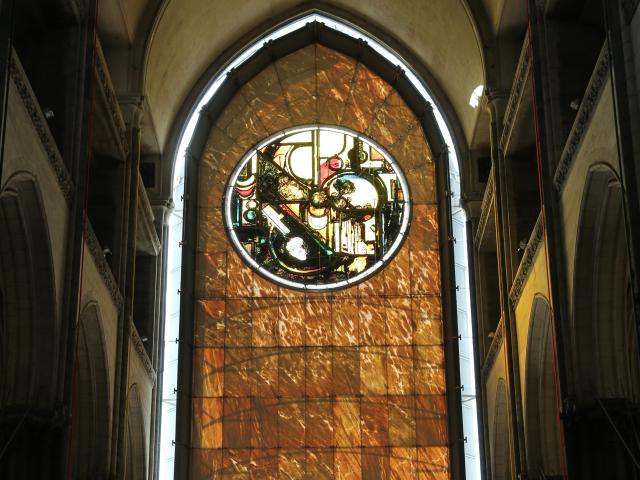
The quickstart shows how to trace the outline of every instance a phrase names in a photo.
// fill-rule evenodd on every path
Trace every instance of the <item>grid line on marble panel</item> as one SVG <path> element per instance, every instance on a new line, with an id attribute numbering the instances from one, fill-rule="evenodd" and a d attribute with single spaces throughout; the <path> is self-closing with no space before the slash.
<path id="1" fill-rule="evenodd" d="M 357 298 L 368 297 L 386 299 L 420 298 L 436 298 L 440 299 L 441 295 L 430 293 L 417 293 L 393 294 L 379 293 L 381 294 L 369 295 L 356 295 L 352 297 L 345 297 L 335 296 L 330 299 L 333 301 L 343 298 Z M 224 295 L 211 295 L 213 296 L 199 297 L 196 299 L 207 300 L 235 300 L 248 299 L 283 300 L 296 297 L 287 297 L 272 295 L 246 295 L 242 296 Z M 302 299 L 315 299 L 322 298 L 315 295 L 317 294 L 311 294 L 310 296 L 300 297 Z"/>
<path id="2" fill-rule="evenodd" d="M 283 374 L 288 375 L 295 368 L 314 366 L 309 360 L 315 354 L 325 358 L 320 360 L 326 362 L 320 367 L 326 370 L 334 369 L 337 363 L 332 353 L 350 355 L 352 360 L 357 355 L 357 360 L 352 362 L 354 367 L 366 360 L 375 360 L 382 357 L 385 361 L 395 356 L 388 351 L 397 345 L 386 346 L 376 345 L 365 351 L 359 351 L 369 346 L 355 347 L 329 347 L 325 346 L 289 347 L 228 347 L 224 356 L 225 395 L 238 396 L 284 397 L 301 396 L 315 397 L 325 395 L 357 394 L 357 392 L 343 392 L 339 390 L 335 375 L 331 375 L 331 386 L 324 387 L 318 394 L 301 394 L 311 389 L 302 385 L 307 383 L 307 374 L 304 380 L 290 376 L 286 381 L 295 383 L 289 386 L 283 379 Z M 256 391 L 247 385 L 238 390 L 241 393 L 233 393 L 234 387 L 231 383 L 234 375 L 246 376 L 246 381 L 255 381 L 253 375 L 257 361 L 276 357 L 278 361 L 278 379 L 281 383 L 273 386 L 272 390 L 281 393 L 275 394 L 266 394 L 242 393 Z M 416 353 L 423 354 L 410 367 L 414 375 L 424 368 L 444 370 L 442 345 L 431 346 L 413 345 L 412 346 L 401 346 L 407 351 L 411 348 L 411 353 L 406 359 L 413 358 Z M 405 391 L 399 391 L 390 388 L 385 380 L 384 386 L 372 391 L 372 394 L 382 395 L 391 390 L 391 395 L 406 395 Z M 221 349 L 218 347 L 197 347 L 195 352 Z M 290 364 L 281 363 L 287 356 Z M 411 391 L 419 392 L 417 387 L 410 387 Z M 359 389 L 360 394 L 365 395 L 363 387 Z M 401 355 L 394 355 L 399 359 L 406 358 Z M 384 375 L 391 378 L 388 370 Z M 288 393 L 293 391 L 301 392 L 296 394 Z M 416 380 L 412 385 L 418 385 Z M 386 364 L 382 364 L 383 370 Z"/>
<path id="3" fill-rule="evenodd" d="M 360 348 L 360 343 L 362 338 L 361 325 L 360 319 L 358 319 L 357 331 L 358 333 L 357 341 L 358 369 L 358 380 L 359 384 L 357 390 L 359 395 L 362 391 L 362 370 Z M 357 406 L 358 412 L 358 417 L 359 429 L 358 431 L 360 439 L 360 468 L 362 471 L 362 451 L 361 447 L 363 444 L 362 412 L 362 403 L 359 397 Z M 358 295 L 358 306 L 360 306 L 362 296 Z M 355 77 L 355 71 L 354 74 Z"/>
<path id="4" fill-rule="evenodd" d="M 254 441 L 256 426 L 261 414 L 268 413 L 269 408 L 287 407 L 302 402 L 312 404 L 321 401 L 329 403 L 334 411 L 336 406 L 354 405 L 362 408 L 363 404 L 388 406 L 387 396 L 359 396 L 335 398 L 328 397 L 318 398 L 287 398 L 249 397 L 229 398 L 225 400 L 232 400 L 239 407 L 223 418 L 207 415 L 210 421 L 203 425 L 203 429 L 209 429 L 217 423 L 221 423 L 226 426 L 243 423 L 252 425 L 251 430 L 247 435 L 251 436 L 251 440 L 242 445 L 238 445 L 234 442 L 223 442 L 218 448 L 228 449 L 243 448 L 338 448 L 351 448 L 367 446 L 378 447 L 412 447 L 447 446 L 446 433 L 446 428 L 429 435 L 419 435 L 417 425 L 426 421 L 420 415 L 429 420 L 442 422 L 442 427 L 446 427 L 446 395 L 413 395 L 393 396 L 392 401 L 400 403 L 399 400 L 420 400 L 410 405 L 410 409 L 415 411 L 416 421 L 416 426 L 412 427 L 418 435 L 412 436 L 410 440 L 395 438 L 383 429 L 381 432 L 368 430 L 368 426 L 361 430 L 360 439 L 354 441 L 336 440 L 331 439 L 324 443 L 315 444 L 309 441 L 309 436 L 299 440 L 297 445 L 287 445 L 280 440 L 270 440 L 270 444 L 264 445 L 265 441 L 258 442 Z M 366 425 L 368 412 L 367 415 L 360 414 L 359 419 L 360 424 Z M 437 403 L 441 403 L 442 411 L 435 412 L 429 409 L 429 405 L 433 408 L 437 407 Z M 362 434 L 363 429 L 374 436 L 365 440 Z M 280 430 L 280 424 L 276 422 L 274 431 Z M 259 409 L 265 405 L 268 407 L 264 412 Z M 266 399 L 268 403 L 261 404 Z"/>
<path id="5" fill-rule="evenodd" d="M 367 136 L 371 136 L 371 130 L 377 120 L 378 113 L 387 103 L 390 97 L 395 91 L 392 87 L 386 93 L 383 101 L 378 103 L 373 109 L 372 114 L 372 120 L 369 126 L 366 131 Z"/>
<path id="6" fill-rule="evenodd" d="M 352 99 L 354 86 L 357 80 L 358 71 L 361 66 L 360 61 L 356 62 L 354 67 L 353 74 L 349 82 L 349 88 L 347 96 L 347 100 L 342 107 L 342 111 L 338 118 L 337 124 L 341 125 L 342 123 L 348 107 L 350 103 L 351 97 Z"/>
<path id="7" fill-rule="evenodd" d="M 318 105 L 320 94 L 319 96 L 318 81 L 319 72 L 318 69 L 318 49 L 317 44 L 314 44 L 314 72 L 315 92 L 314 113 L 315 113 L 314 117 L 314 121 L 319 124 L 319 110 Z"/>
<path id="8" fill-rule="evenodd" d="M 331 352 L 331 367 L 332 394 L 321 397 L 331 401 L 331 420 L 334 436 L 337 428 L 334 407 L 335 401 L 335 381 L 336 377 L 334 355 L 338 352 L 348 349 L 355 352 L 361 352 L 369 347 L 375 347 L 368 352 L 386 356 L 390 355 L 389 349 L 398 345 L 388 343 L 390 338 L 386 329 L 382 330 L 384 334 L 384 344 L 375 344 L 370 345 L 363 343 L 363 337 L 360 333 L 361 325 L 358 321 L 358 341 L 357 346 L 347 348 L 336 345 L 334 341 L 329 345 L 306 345 L 294 347 L 282 346 L 278 332 L 277 347 L 268 347 L 256 346 L 256 338 L 253 331 L 256 327 L 253 314 L 250 321 L 245 324 L 252 332 L 249 345 L 243 347 L 231 346 L 229 342 L 230 338 L 228 329 L 232 328 L 230 322 L 225 323 L 224 347 L 225 351 L 224 381 L 225 389 L 222 395 L 230 400 L 222 403 L 223 430 L 222 434 L 224 441 L 228 443 L 224 430 L 230 428 L 231 424 L 226 417 L 226 407 L 233 397 L 226 387 L 229 382 L 227 375 L 227 367 L 232 366 L 228 359 L 233 358 L 248 365 L 249 377 L 245 377 L 251 382 L 258 381 L 257 377 L 251 377 L 253 373 L 252 369 L 255 364 L 254 358 L 261 356 L 263 351 L 268 355 L 277 355 L 278 382 L 282 376 L 281 361 L 281 354 L 294 351 L 298 353 L 304 367 L 302 381 L 298 394 L 289 396 L 279 394 L 275 397 L 279 403 L 283 401 L 295 402 L 302 407 L 297 410 L 305 417 L 304 424 L 304 433 L 300 435 L 300 439 L 304 438 L 302 444 L 298 443 L 297 447 L 308 452 L 314 448 L 311 444 L 307 430 L 311 425 L 306 417 L 309 403 L 308 382 L 307 372 L 309 365 L 309 352 Z M 373 396 L 365 393 L 360 386 L 356 392 L 351 393 L 358 410 L 357 422 L 360 426 L 358 430 L 360 441 L 349 443 L 350 448 L 359 449 L 362 458 L 361 469 L 370 468 L 365 464 L 371 459 L 372 451 L 376 456 L 380 452 L 387 452 L 382 456 L 389 456 L 390 448 L 422 448 L 425 444 L 420 441 L 418 433 L 419 423 L 422 414 L 419 408 L 418 399 L 426 396 L 417 395 L 415 381 L 419 366 L 416 360 L 416 354 L 417 350 L 412 332 L 412 345 L 410 346 L 414 362 L 411 372 L 414 379 L 414 384 L 410 393 L 403 395 L 394 395 L 394 401 L 408 402 L 412 409 L 416 430 L 413 436 L 414 444 L 398 443 L 391 437 L 391 427 L 392 416 L 391 412 L 392 402 L 390 401 L 389 384 L 385 384 L 383 391 L 384 395 Z M 364 404 L 376 415 L 381 415 L 386 427 L 379 440 L 364 442 L 363 436 L 367 427 L 363 412 Z M 255 428 L 253 424 L 256 413 L 253 398 L 261 398 L 261 395 L 253 395 L 253 389 L 251 394 L 244 401 L 240 400 L 235 401 L 237 405 L 244 405 L 248 407 L 248 412 L 234 411 L 238 416 L 238 422 L 248 423 L 250 427 L 244 427 L 251 429 L 250 437 L 251 439 Z M 284 443 L 281 439 L 281 422 L 279 417 L 275 429 L 277 441 L 276 445 L 282 452 Z M 334 318 L 330 311 L 326 318 L 333 332 Z M 223 458 L 228 460 L 233 458 L 232 454 L 235 450 L 229 447 Z M 243 350 L 251 352 L 251 358 L 247 360 L 246 355 L 236 355 L 232 352 L 238 352 Z M 389 377 L 389 362 L 383 363 L 384 376 Z M 384 460 L 385 468 L 391 469 L 395 463 L 385 458 Z M 339 448 L 335 439 L 330 447 L 323 447 L 335 450 Z M 367 299 L 360 296 L 355 300 L 360 305 Z M 304 317 L 312 313 L 305 303 Z M 311 465 L 309 460 L 305 460 L 306 469 L 316 468 Z M 248 305 L 253 301 L 242 297 L 241 301 Z M 410 296 L 393 296 L 389 298 L 399 298 L 410 299 Z M 380 402 L 380 398 L 385 398 L 381 405 L 374 405 Z M 258 451 L 253 443 L 250 439 L 252 449 Z M 413 302 L 408 302 L 409 309 L 413 308 Z M 335 307 L 333 303 L 334 297 L 328 301 Z M 332 467 L 335 469 L 335 453 Z M 306 453 L 305 458 L 309 457 L 310 453 Z M 306 337 L 309 332 L 303 333 Z M 299 307 L 302 302 L 298 301 Z M 438 317 L 438 322 L 442 321 Z M 385 381 L 389 381 L 388 377 Z"/>
<path id="9" fill-rule="evenodd" d="M 386 432 L 384 432 L 386 439 L 386 444 L 389 445 L 391 440 L 390 418 L 389 385 L 389 347 L 385 345 L 384 350 L 385 360 L 384 358 L 385 381 L 386 382 L 385 389 L 383 412 L 383 420 L 386 425 Z M 383 301 L 384 317 L 383 333 L 386 345 L 389 345 L 389 338 L 387 324 L 387 302 L 385 298 Z M 386 293 L 386 285 L 385 287 L 385 295 Z"/>
<path id="10" fill-rule="evenodd" d="M 370 343 L 362 342 L 357 346 L 352 348 L 371 347 L 378 347 L 385 348 L 406 346 L 407 347 L 445 347 L 446 343 L 442 342 L 436 343 L 413 343 L 409 344 L 393 343 Z M 297 348 L 310 348 L 321 347 L 327 349 L 334 349 L 349 348 L 341 345 L 334 343 L 326 344 L 318 345 L 314 344 L 310 345 L 304 345 L 294 346 Z M 278 347 L 254 347 L 257 348 L 267 348 L 271 349 L 278 348 L 292 348 L 288 346 L 282 346 Z M 228 348 L 243 348 L 238 346 L 231 346 Z M 196 348 L 200 348 L 202 346 L 196 346 Z M 451 341 L 457 341 L 457 339 Z M 248 345 L 246 348 L 250 348 Z"/>
<path id="11" fill-rule="evenodd" d="M 244 100 L 247 106 L 247 109 L 252 112 L 255 117 L 260 123 L 265 131 L 269 131 L 264 121 L 260 112 L 255 110 L 255 109 L 250 103 L 246 96 L 246 94 L 241 87 L 238 91 L 237 95 L 241 96 Z M 234 142 L 238 139 L 234 138 Z"/>
<path id="12" fill-rule="evenodd" d="M 293 118 L 290 106 L 289 100 L 285 94 L 285 90 L 282 81 L 281 75 L 278 67 L 280 62 L 274 62 L 274 67 L 278 81 L 279 86 L 282 92 L 283 92 L 284 102 L 286 109 L 287 114 L 290 120 L 290 124 L 293 124 Z"/>
<path id="13" fill-rule="evenodd" d="M 231 476 L 235 478 L 277 478 L 281 474 L 288 474 L 283 468 L 283 458 L 288 454 L 302 452 L 294 449 L 222 449 L 218 450 L 204 449 L 193 449 L 192 455 L 218 454 L 210 457 L 217 460 L 218 465 L 204 465 L 206 477 L 198 476 L 201 471 L 202 465 L 196 465 L 196 472 L 195 478 L 216 478 Z M 385 460 L 409 460 L 411 464 L 409 473 L 397 478 L 402 479 L 417 478 L 448 479 L 448 461 L 446 457 L 447 449 L 442 447 L 410 447 L 406 448 L 372 447 L 365 447 L 361 449 L 344 448 L 340 449 L 309 449 L 306 453 L 305 458 L 307 466 L 310 454 L 319 453 L 330 453 L 332 457 L 331 468 L 328 473 L 333 476 L 339 473 L 340 465 L 337 461 L 340 455 L 357 455 L 366 459 L 374 457 L 379 457 Z M 275 477 L 254 477 L 255 471 L 248 472 L 245 477 L 237 471 L 257 466 L 257 460 L 273 460 L 271 474 Z M 231 465 L 225 465 L 223 459 L 230 453 L 241 453 L 239 460 Z M 387 465 L 383 464 L 384 473 L 393 473 L 393 465 L 390 461 Z M 278 478 L 290 478 L 291 476 L 282 477 Z M 307 474 L 312 473 L 305 469 Z M 423 473 L 429 476 L 423 477 Z"/>
<path id="14" fill-rule="evenodd" d="M 439 245 L 429 249 L 436 256 L 411 255 L 413 243 L 408 237 L 405 249 L 407 265 L 408 290 L 399 288 L 388 289 L 397 278 L 382 281 L 392 270 L 387 270 L 348 291 L 319 294 L 291 294 L 281 288 L 271 289 L 259 275 L 225 252 L 224 290 L 211 290 L 220 294 L 201 299 L 224 301 L 221 372 L 211 372 L 218 364 L 202 366 L 199 374 L 214 376 L 199 381 L 221 382 L 220 393 L 215 386 L 200 387 L 200 394 L 219 394 L 211 405 L 220 405 L 220 447 L 211 455 L 211 449 L 193 447 L 194 452 L 204 452 L 210 464 L 219 461 L 219 466 L 208 469 L 202 478 L 217 478 L 216 468 L 225 476 L 245 470 L 238 478 L 299 478 L 292 471 L 308 477 L 322 471 L 336 477 L 346 458 L 348 467 L 357 470 L 357 479 L 378 467 L 390 473 L 397 467 L 399 478 L 412 478 L 423 473 L 434 479 L 444 467 L 448 441 L 444 377 L 436 376 L 420 383 L 418 377 L 433 373 L 429 369 L 443 371 L 442 353 L 444 346 L 439 288 L 428 294 L 416 289 L 414 273 L 416 258 L 427 269 L 438 259 Z M 357 123 L 370 116 L 367 133 L 375 126 L 385 127 L 384 120 L 397 111 L 381 112 L 392 101 L 393 89 L 389 89 L 380 102 L 363 102 L 353 97 L 379 85 L 373 81 L 367 85 L 369 72 L 357 60 L 343 81 L 349 85 L 337 124 L 349 121 Z M 338 335 L 339 322 L 349 321 L 336 315 L 336 309 L 348 307 L 354 316 L 374 310 L 376 317 L 367 322 L 360 318 L 354 319 L 357 339 L 346 340 Z M 289 121 L 294 118 L 293 106 L 301 118 L 310 113 L 297 111 L 307 103 L 291 105 L 280 77 L 290 66 L 277 61 L 273 65 Z M 419 126 L 414 118 L 391 137 L 399 152 L 417 153 L 423 151 L 404 144 Z M 314 55 L 315 121 L 320 118 L 319 46 L 314 45 Z M 244 98 L 247 107 L 257 118 L 265 131 L 275 127 L 267 123 L 266 110 L 257 109 Z M 231 319 L 230 301 L 244 306 L 246 318 Z M 424 201 L 413 203 L 434 206 L 433 187 L 425 186 L 422 193 Z M 362 364 L 372 360 L 368 375 L 379 382 L 375 385 L 365 385 Z M 284 378 L 286 368 L 298 368 L 300 377 L 285 385 Z M 198 349 L 212 348 L 206 344 L 214 335 L 203 334 L 196 342 Z M 337 407 L 349 403 L 353 418 L 337 418 L 344 412 Z M 321 433 L 331 437 L 325 440 L 309 430 L 328 421 Z M 396 373 L 392 380 L 391 369 L 410 369 L 408 381 Z M 420 312 L 434 324 L 419 331 Z M 283 315 L 299 314 L 300 325 L 284 321 Z M 280 419 L 280 412 L 297 412 L 301 418 Z M 234 431 L 243 437 L 243 442 L 235 443 L 228 438 Z M 295 442 L 282 438 L 284 428 L 297 438 Z M 339 428 L 353 428 L 354 437 L 337 432 Z M 318 306 L 325 322 L 314 317 L 313 306 Z M 258 386 L 266 379 L 275 380 L 275 386 Z M 246 140 L 246 132 L 240 132 L 232 141 Z M 299 338 L 285 338 L 296 327 Z M 231 386 L 231 376 L 239 383 L 245 382 L 250 385 Z M 355 374 L 345 375 L 340 369 L 357 369 Z M 404 325 L 409 325 L 409 332 L 393 332 Z M 434 178 L 430 169 L 419 178 Z M 276 439 L 256 438 L 266 432 Z M 422 286 L 435 277 L 421 277 Z M 200 359 L 209 358 L 204 352 L 194 353 Z M 373 113 L 362 109 L 363 104 L 373 108 Z M 218 428 L 210 422 L 200 428 Z M 200 253 L 214 254 L 204 247 Z M 276 310 L 275 322 L 268 318 Z M 403 425 L 393 425 L 399 417 Z M 382 371 L 382 379 L 374 377 Z M 274 418 L 264 418 L 274 412 Z"/>

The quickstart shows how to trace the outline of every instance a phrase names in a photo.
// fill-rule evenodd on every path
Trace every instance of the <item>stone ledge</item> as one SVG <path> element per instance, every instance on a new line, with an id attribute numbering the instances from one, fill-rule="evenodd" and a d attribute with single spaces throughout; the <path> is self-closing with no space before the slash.
<path id="1" fill-rule="evenodd" d="M 553 179 L 556 192 L 560 194 L 562 191 L 571 166 L 589 126 L 599 99 L 610 73 L 610 64 L 611 64 L 608 41 L 605 41 L 586 89 L 573 125 L 564 148 Z"/>
<path id="2" fill-rule="evenodd" d="M 504 117 L 503 124 L 502 134 L 500 138 L 500 147 L 505 156 L 507 151 L 515 123 L 516 123 L 517 112 L 522 100 L 527 77 L 530 71 L 531 62 L 529 30 L 527 31 L 520 55 L 511 91 L 509 97 Z"/>
<path id="3" fill-rule="evenodd" d="M 152 383 L 155 384 L 156 378 L 156 372 L 152 365 L 142 341 L 137 331 L 136 327 L 132 323 L 131 333 L 130 337 L 135 350 L 144 368 L 144 369 Z"/>
<path id="4" fill-rule="evenodd" d="M 123 305 L 123 298 L 112 272 L 104 256 L 103 250 L 88 219 L 86 219 L 86 235 L 85 239 L 90 253 L 96 264 L 97 269 L 107 288 L 117 308 L 120 309 Z"/>
<path id="5" fill-rule="evenodd" d="M 70 203 L 73 190 L 73 183 L 58 148 L 55 140 L 49 128 L 36 96 L 32 88 L 16 52 L 13 49 L 9 69 L 11 78 L 15 86 L 35 129 L 52 168 L 55 174 L 58 184 L 67 203 Z"/>
<path id="6" fill-rule="evenodd" d="M 143 183 L 139 174 L 138 177 L 138 223 L 136 243 L 136 250 L 141 253 L 152 256 L 156 256 L 160 253 L 161 245 L 155 227 L 154 221 L 155 219 L 151 205 Z"/>
<path id="7" fill-rule="evenodd" d="M 513 309 L 515 309 L 534 263 L 535 257 L 544 238 L 544 229 L 542 217 L 542 212 L 538 217 L 526 247 L 515 277 L 509 293 L 509 298 Z"/>
<path id="8" fill-rule="evenodd" d="M 501 347 L 503 342 L 503 319 L 501 318 L 496 328 L 491 344 L 484 362 L 482 366 L 482 376 L 485 381 L 489 373 L 494 364 L 497 357 L 497 354 Z"/>
<path id="9" fill-rule="evenodd" d="M 477 249 L 480 250 L 484 242 L 484 238 L 492 209 L 493 201 L 494 203 L 494 182 L 493 167 L 492 167 L 483 197 L 481 208 L 481 212 L 477 230 L 474 239 L 474 243 Z"/>
<path id="10" fill-rule="evenodd" d="M 129 153 L 129 142 L 127 134 L 127 130 L 109 72 L 107 64 L 100 42 L 96 39 L 95 73 L 99 89 L 105 106 L 107 110 L 108 124 L 112 131 L 113 136 L 118 149 L 123 159 L 128 157 Z"/>

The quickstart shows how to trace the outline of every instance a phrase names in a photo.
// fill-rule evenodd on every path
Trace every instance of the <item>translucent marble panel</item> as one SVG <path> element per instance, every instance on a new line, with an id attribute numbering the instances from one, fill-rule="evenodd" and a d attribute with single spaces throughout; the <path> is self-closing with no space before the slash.
<path id="1" fill-rule="evenodd" d="M 319 45 L 312 45 L 279 60 L 248 82 L 215 121 L 200 162 L 197 202 L 196 289 L 193 356 L 191 465 L 193 478 L 200 480 L 223 479 L 426 479 L 449 479 L 449 445 L 441 297 L 440 248 L 434 159 L 418 121 L 397 91 L 354 59 Z M 392 153 L 407 176 L 413 207 L 410 231 L 397 255 L 379 274 L 351 288 L 318 294 L 294 291 L 279 287 L 252 272 L 231 248 L 221 220 L 222 191 L 232 169 L 248 148 L 275 131 L 301 123 L 318 122 L 349 126 L 369 135 Z"/>

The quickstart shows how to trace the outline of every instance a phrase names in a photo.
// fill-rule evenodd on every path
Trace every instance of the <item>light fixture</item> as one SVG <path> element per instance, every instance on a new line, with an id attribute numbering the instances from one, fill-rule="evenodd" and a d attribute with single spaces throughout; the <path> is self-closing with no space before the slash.
<path id="1" fill-rule="evenodd" d="M 470 98 L 469 103 L 470 107 L 477 108 L 479 105 L 479 100 L 482 95 L 484 90 L 484 86 L 482 85 L 478 85 L 473 91 Z"/>

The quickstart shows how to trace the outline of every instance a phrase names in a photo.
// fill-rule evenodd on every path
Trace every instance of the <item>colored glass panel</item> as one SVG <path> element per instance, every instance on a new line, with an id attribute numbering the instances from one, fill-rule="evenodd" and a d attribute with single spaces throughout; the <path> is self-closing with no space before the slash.
<path id="1" fill-rule="evenodd" d="M 365 138 L 342 129 L 313 127 L 279 136 L 246 155 L 236 167 L 226 191 L 225 206 L 225 220 L 235 249 L 249 265 L 268 278 L 290 287 L 319 290 L 347 286 L 366 278 L 384 266 L 398 249 L 407 230 L 410 212 L 407 183 L 397 164 L 382 148 Z"/>

